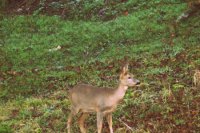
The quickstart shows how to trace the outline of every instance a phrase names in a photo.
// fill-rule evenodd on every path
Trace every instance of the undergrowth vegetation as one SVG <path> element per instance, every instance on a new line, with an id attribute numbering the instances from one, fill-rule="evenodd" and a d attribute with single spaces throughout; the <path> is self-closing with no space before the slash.
<path id="1" fill-rule="evenodd" d="M 120 133 L 127 132 L 200 132 L 200 118 L 199 114 L 200 100 L 200 96 L 199 89 L 193 86 L 192 81 L 192 77 L 194 70 L 200 68 L 200 18 L 198 14 L 182 22 L 174 30 L 173 22 L 186 8 L 186 4 L 182 3 L 177 3 L 175 0 L 167 1 L 158 0 L 150 2 L 134 0 L 117 4 L 117 2 L 108 6 L 102 16 L 97 15 L 103 6 L 102 1 L 98 2 L 90 2 L 86 0 L 79 3 L 79 8 L 67 4 L 60 7 L 70 6 L 70 14 L 66 18 L 56 15 L 50 16 L 39 14 L 44 10 L 40 9 L 34 10 L 33 15 L 24 15 L 4 16 L 0 23 L 0 122 L 0 132 L 66 132 L 66 123 L 70 105 L 68 98 L 68 89 L 80 82 L 83 82 L 98 86 L 116 86 L 121 66 L 128 60 L 131 72 L 143 82 L 140 87 L 129 89 L 122 104 L 118 106 L 117 110 L 114 114 L 114 130 Z M 96 132 L 95 116 L 92 115 L 87 122 L 89 132 Z M 73 132 L 79 132 L 76 121 L 73 125 Z M 51 6 L 59 9 L 59 3 L 49 3 Z M 109 132 L 107 124 L 104 124 L 104 132 Z M 125 127 L 123 122 L 133 128 L 133 131 Z"/>

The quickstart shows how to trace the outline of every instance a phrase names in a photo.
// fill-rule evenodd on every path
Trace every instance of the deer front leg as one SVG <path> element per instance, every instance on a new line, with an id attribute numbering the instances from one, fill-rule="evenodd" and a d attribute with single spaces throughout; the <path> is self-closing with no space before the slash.
<path id="1" fill-rule="evenodd" d="M 109 126 L 110 132 L 111 133 L 113 133 L 112 122 L 112 113 L 108 113 L 110 114 L 107 114 L 107 121 Z"/>
<path id="2" fill-rule="evenodd" d="M 73 113 L 71 112 L 68 117 L 67 123 L 67 127 L 68 133 L 71 133 L 71 125 L 72 121 Z"/>
<path id="3" fill-rule="evenodd" d="M 88 116 L 88 114 L 86 113 L 82 113 L 79 119 L 79 122 L 81 133 L 86 133 L 86 130 L 84 126 L 84 122 L 85 120 Z"/>
<path id="4" fill-rule="evenodd" d="M 71 128 L 72 120 L 73 116 L 77 114 L 79 111 L 79 109 L 73 108 L 72 106 L 71 111 L 68 117 L 67 123 L 67 127 L 68 133 L 71 133 Z"/>
<path id="5" fill-rule="evenodd" d="M 103 115 L 103 113 L 101 112 L 97 112 L 97 127 L 98 133 L 101 133 L 102 129 Z"/>

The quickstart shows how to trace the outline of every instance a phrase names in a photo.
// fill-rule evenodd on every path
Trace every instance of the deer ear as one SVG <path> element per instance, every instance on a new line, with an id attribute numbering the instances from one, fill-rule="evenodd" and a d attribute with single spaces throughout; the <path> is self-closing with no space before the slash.
<path id="1" fill-rule="evenodd" d="M 125 75 L 128 73 L 128 64 L 127 64 L 123 67 L 122 72 L 122 74 Z"/>
<path id="2" fill-rule="evenodd" d="M 122 71 L 120 75 L 120 79 L 123 79 L 124 76 L 128 74 L 128 65 L 125 65 L 122 69 Z"/>

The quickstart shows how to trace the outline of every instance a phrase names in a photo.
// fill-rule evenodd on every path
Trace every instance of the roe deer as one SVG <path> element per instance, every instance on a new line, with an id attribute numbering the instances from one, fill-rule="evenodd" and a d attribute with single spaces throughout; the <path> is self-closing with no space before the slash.
<path id="1" fill-rule="evenodd" d="M 80 111 L 82 113 L 79 119 L 79 124 L 81 132 L 82 133 L 86 133 L 86 130 L 84 126 L 84 122 L 90 112 L 95 112 L 97 113 L 97 127 L 98 133 L 101 133 L 102 128 L 103 116 L 107 115 L 106 116 L 109 127 L 110 133 L 113 133 L 112 124 L 112 113 L 115 109 L 117 105 L 123 98 L 128 87 L 132 87 L 140 84 L 140 80 L 134 79 L 133 75 L 128 72 L 128 65 L 126 65 L 123 69 L 119 79 L 119 85 L 117 89 L 104 88 L 91 86 L 91 85 L 84 84 L 80 84 L 71 89 L 70 92 L 71 109 L 71 113 L 68 117 L 67 127 L 68 129 L 68 133 L 70 133 L 70 129 L 72 120 L 72 117 Z"/>

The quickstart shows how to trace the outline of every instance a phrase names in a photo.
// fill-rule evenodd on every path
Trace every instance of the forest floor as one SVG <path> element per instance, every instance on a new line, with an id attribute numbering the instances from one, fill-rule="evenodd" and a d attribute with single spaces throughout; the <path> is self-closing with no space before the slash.
<path id="1" fill-rule="evenodd" d="M 86 1 L 62 3 L 62 1 L 57 1 L 47 0 L 42 2 L 37 0 L 33 0 L 28 3 L 23 0 L 18 0 L 15 4 L 10 4 L 1 15 L 0 26 L 0 119 L 0 132 L 4 133 L 15 132 L 42 132 L 46 133 L 59 132 L 66 132 L 67 117 L 70 111 L 70 103 L 68 97 L 68 90 L 73 86 L 80 82 L 88 83 L 97 86 L 106 86 L 111 87 L 117 85 L 120 69 L 127 60 L 130 65 L 130 71 L 142 82 L 140 87 L 133 88 L 128 90 L 123 101 L 117 108 L 113 115 L 113 125 L 115 133 L 121 133 L 128 132 L 139 133 L 150 132 L 155 133 L 166 132 L 181 133 L 200 132 L 200 93 L 199 88 L 193 86 L 193 78 L 194 70 L 200 68 L 200 13 L 197 13 L 189 18 L 181 22 L 175 26 L 174 23 L 177 17 L 187 9 L 186 3 L 179 3 L 175 0 L 164 1 L 162 0 L 156 0 L 149 2 L 142 0 L 117 1 L 105 6 L 102 1 Z M 90 133 L 97 132 L 96 123 L 96 118 L 93 113 L 86 123 Z M 74 119 L 73 128 L 73 133 L 79 132 L 78 123 Z M 103 132 L 109 132 L 108 124 L 104 123 Z M 131 129 L 127 128 L 124 123 L 131 127 Z"/>

